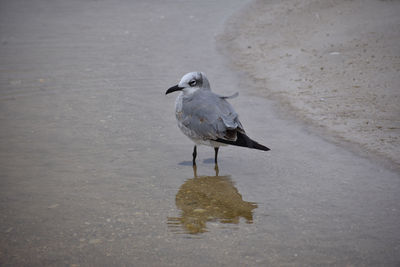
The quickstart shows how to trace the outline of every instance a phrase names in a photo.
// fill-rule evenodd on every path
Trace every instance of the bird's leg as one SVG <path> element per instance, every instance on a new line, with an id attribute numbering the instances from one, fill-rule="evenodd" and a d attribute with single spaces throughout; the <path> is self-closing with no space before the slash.
<path id="1" fill-rule="evenodd" d="M 219 151 L 219 147 L 214 147 L 215 153 L 215 160 L 214 161 L 217 166 L 218 161 L 217 163 L 218 151 Z"/>
<path id="2" fill-rule="evenodd" d="M 195 161 L 197 154 L 197 147 L 195 144 L 193 151 L 193 155 L 192 153 L 193 157 L 193 166 L 197 165 L 196 164 L 196 161 Z"/>
<path id="3" fill-rule="evenodd" d="M 215 167 L 214 167 L 216 174 L 217 177 L 219 173 L 218 162 L 217 162 L 219 147 L 214 147 L 215 153 L 215 158 L 214 163 L 215 161 Z"/>

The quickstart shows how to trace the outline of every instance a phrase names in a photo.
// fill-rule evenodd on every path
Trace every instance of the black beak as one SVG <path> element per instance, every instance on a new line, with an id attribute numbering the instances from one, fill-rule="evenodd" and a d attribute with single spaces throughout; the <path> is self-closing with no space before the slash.
<path id="1" fill-rule="evenodd" d="M 167 94 L 171 93 L 175 91 L 178 91 L 183 89 L 183 87 L 178 87 L 180 86 L 176 85 L 172 87 L 167 90 L 166 93 Z"/>

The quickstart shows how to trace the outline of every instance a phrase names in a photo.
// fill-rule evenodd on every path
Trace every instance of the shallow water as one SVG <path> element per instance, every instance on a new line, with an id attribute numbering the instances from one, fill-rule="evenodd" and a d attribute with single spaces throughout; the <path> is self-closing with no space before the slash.
<path id="1" fill-rule="evenodd" d="M 179 217 L 168 217 L 168 226 L 177 233 L 181 232 L 191 234 L 199 234 L 207 231 L 207 223 L 212 222 L 218 222 L 224 224 L 228 223 L 233 224 L 239 224 L 241 217 L 250 225 L 253 221 L 253 210 L 258 207 L 255 203 L 244 201 L 234 184 L 230 176 L 219 176 L 218 164 L 215 167 L 215 176 L 197 176 L 197 167 L 193 166 L 194 177 L 185 181 L 180 187 L 175 199 L 175 203 L 180 212 Z"/>
<path id="2" fill-rule="evenodd" d="M 0 143 L 1 178 L 0 183 L 0 265 L 115 265 L 156 266 L 193 265 L 204 266 L 227 265 L 238 266 L 261 265 L 396 265 L 399 261 L 399 198 L 400 180 L 397 174 L 321 139 L 296 122 L 278 119 L 269 101 L 254 95 L 236 75 L 229 70 L 215 48 L 214 36 L 222 28 L 224 19 L 239 8 L 222 3 L 190 1 L 161 2 L 119 1 L 117 5 L 104 2 L 43 2 L 38 0 L 25 3 L 14 1 L 2 4 L 0 19 L 3 39 L 1 48 Z M 174 95 L 165 96 L 165 90 L 176 83 L 186 71 L 203 70 L 208 74 L 213 90 L 221 94 L 240 92 L 240 96 L 232 101 L 249 136 L 273 149 L 267 152 L 228 147 L 220 149 L 218 177 L 210 158 L 215 154 L 212 148 L 198 147 L 197 179 L 190 163 L 193 145 L 177 128 L 174 116 Z"/>

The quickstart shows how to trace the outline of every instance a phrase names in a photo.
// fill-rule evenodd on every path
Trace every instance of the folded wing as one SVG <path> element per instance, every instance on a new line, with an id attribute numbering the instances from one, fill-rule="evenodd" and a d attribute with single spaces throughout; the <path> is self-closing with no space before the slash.
<path id="1" fill-rule="evenodd" d="M 222 97 L 217 95 L 210 91 L 203 91 L 193 94 L 191 97 L 183 99 L 182 111 L 182 118 L 181 123 L 186 127 L 192 131 L 192 133 L 204 139 L 208 139 L 215 140 L 219 139 L 223 140 L 234 141 L 237 139 L 237 131 L 244 134 L 245 132 L 238 118 L 238 114 L 234 110 L 232 106 L 225 100 L 228 97 Z"/>

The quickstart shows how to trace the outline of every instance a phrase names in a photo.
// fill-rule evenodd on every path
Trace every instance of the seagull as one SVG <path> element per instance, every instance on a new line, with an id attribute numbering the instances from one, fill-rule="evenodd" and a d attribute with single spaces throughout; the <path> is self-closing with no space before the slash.
<path id="1" fill-rule="evenodd" d="M 192 155 L 193 157 L 193 166 L 196 166 L 197 145 L 205 145 L 214 147 L 215 154 L 214 161 L 217 167 L 218 150 L 220 146 L 232 145 L 267 151 L 271 150 L 249 138 L 246 134 L 237 114 L 231 105 L 227 100 L 236 97 L 238 93 L 231 96 L 221 96 L 211 92 L 210 83 L 203 72 L 191 72 L 184 75 L 178 84 L 168 89 L 165 94 L 168 94 L 176 91 L 180 91 L 175 104 L 175 113 L 178 125 L 181 131 L 195 143 Z"/>

